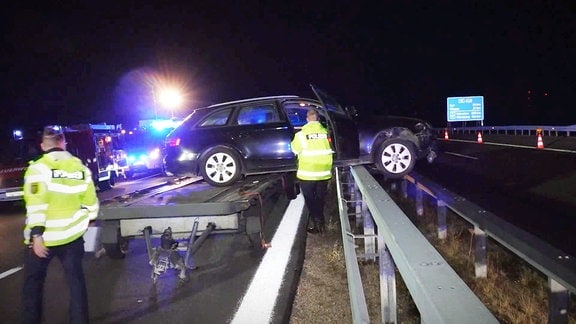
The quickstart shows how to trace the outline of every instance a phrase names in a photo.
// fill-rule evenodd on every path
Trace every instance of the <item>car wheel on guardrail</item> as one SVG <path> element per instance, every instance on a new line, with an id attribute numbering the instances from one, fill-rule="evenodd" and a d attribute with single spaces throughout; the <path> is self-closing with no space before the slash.
<path id="1" fill-rule="evenodd" d="M 409 141 L 397 138 L 392 138 L 383 142 L 380 146 L 375 157 L 375 163 L 378 169 L 388 178 L 400 178 L 412 171 L 414 167 L 416 159 L 416 155 L 414 145 Z"/>
<path id="2" fill-rule="evenodd" d="M 206 152 L 200 166 L 200 173 L 206 182 L 214 186 L 229 186 L 238 180 L 241 175 L 240 160 L 235 152 L 227 148 L 221 147 L 215 147 Z"/>

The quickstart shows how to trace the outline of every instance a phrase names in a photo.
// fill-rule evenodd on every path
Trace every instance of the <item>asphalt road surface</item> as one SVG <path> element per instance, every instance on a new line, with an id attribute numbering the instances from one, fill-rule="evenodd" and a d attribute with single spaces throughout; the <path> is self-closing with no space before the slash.
<path id="1" fill-rule="evenodd" d="M 416 171 L 511 223 L 537 236 L 566 253 L 576 256 L 576 244 L 574 244 L 574 233 L 576 233 L 576 177 L 576 154 L 563 152 L 482 144 L 471 142 L 442 141 L 443 151 L 433 164 L 421 163 L 417 164 Z"/>

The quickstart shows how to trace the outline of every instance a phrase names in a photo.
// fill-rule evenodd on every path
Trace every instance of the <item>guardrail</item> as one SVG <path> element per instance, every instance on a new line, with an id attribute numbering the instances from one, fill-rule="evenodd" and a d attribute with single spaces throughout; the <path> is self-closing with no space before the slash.
<path id="1" fill-rule="evenodd" d="M 373 259 L 379 256 L 382 323 L 396 322 L 396 302 L 394 262 L 400 272 L 422 316 L 422 322 L 444 323 L 451 322 L 487 322 L 496 321 L 484 307 L 479 306 L 476 297 L 449 266 L 368 172 L 364 167 L 350 167 L 350 172 L 337 172 L 339 207 L 354 323 L 368 323 L 368 316 L 358 270 L 355 239 L 364 239 L 364 253 L 359 258 Z M 475 274 L 479 279 L 487 276 L 486 248 L 488 236 L 547 276 L 549 284 L 549 323 L 566 323 L 570 293 L 576 294 L 576 259 L 532 235 L 506 222 L 489 212 L 416 173 L 411 173 L 402 183 L 403 197 L 408 198 L 407 189 L 409 183 L 415 187 L 416 213 L 421 216 L 424 211 L 423 196 L 424 192 L 437 200 L 438 237 L 443 240 L 447 234 L 446 214 L 447 208 L 474 226 L 475 250 Z M 348 216 L 355 216 L 358 224 L 363 224 L 362 235 L 352 234 Z M 451 305 L 462 305 L 462 314 Z M 378 244 L 378 253 L 374 253 L 376 240 L 385 244 Z M 374 235 L 373 217 L 379 233 Z"/>
<path id="2" fill-rule="evenodd" d="M 337 172 L 337 183 L 344 250 L 347 269 L 352 316 L 354 323 L 370 323 L 358 267 L 355 240 L 361 238 L 365 239 L 367 253 L 363 257 L 374 258 L 379 256 L 382 323 L 398 322 L 396 316 L 396 295 L 394 265 L 398 268 L 420 313 L 421 321 L 427 323 L 497 323 L 497 320 L 423 235 L 394 202 L 363 166 L 352 166 L 347 173 L 343 168 Z M 364 228 L 363 234 L 357 235 L 352 232 L 349 221 L 350 209 Z M 377 254 L 369 253 L 374 250 L 374 241 L 379 241 Z M 374 222 L 378 231 L 378 235 L 370 234 L 374 229 Z"/>
<path id="3" fill-rule="evenodd" d="M 566 323 L 569 303 L 569 293 L 576 294 L 576 258 L 558 249 L 529 233 L 507 222 L 460 196 L 442 187 L 423 176 L 414 172 L 409 176 L 405 177 L 405 182 L 410 183 L 415 186 L 416 211 L 418 215 L 423 215 L 423 193 L 427 194 L 437 201 L 438 226 L 438 238 L 444 238 L 446 227 L 445 217 L 447 208 L 474 226 L 475 250 L 475 271 L 476 277 L 486 277 L 487 272 L 486 251 L 486 240 L 488 236 L 525 261 L 533 267 L 547 276 L 550 290 L 549 295 L 549 323 Z M 403 195 L 407 198 L 407 187 L 403 186 Z"/>

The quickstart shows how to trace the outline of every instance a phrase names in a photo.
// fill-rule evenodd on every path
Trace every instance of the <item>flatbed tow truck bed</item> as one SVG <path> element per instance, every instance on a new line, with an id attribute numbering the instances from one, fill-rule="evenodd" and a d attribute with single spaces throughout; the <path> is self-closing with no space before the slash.
<path id="1" fill-rule="evenodd" d="M 100 239 L 108 257 L 119 259 L 125 256 L 129 239 L 139 237 L 146 238 L 150 257 L 150 236 L 160 236 L 167 228 L 171 229 L 175 239 L 189 238 L 188 251 L 196 235 L 205 236 L 213 232 L 246 233 L 250 239 L 256 234 L 260 234 L 262 247 L 266 244 L 263 234 L 267 211 L 273 209 L 276 204 L 295 198 L 298 192 L 293 173 L 283 173 L 270 175 L 250 176 L 229 187 L 212 187 L 199 178 L 189 178 L 177 179 L 171 183 L 139 191 L 102 202 L 98 219 L 102 227 Z"/>

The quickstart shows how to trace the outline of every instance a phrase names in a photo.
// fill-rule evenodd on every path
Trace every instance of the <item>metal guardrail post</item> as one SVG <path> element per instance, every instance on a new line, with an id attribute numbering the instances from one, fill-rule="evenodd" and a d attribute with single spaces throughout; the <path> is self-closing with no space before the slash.
<path id="1" fill-rule="evenodd" d="M 447 211 L 446 203 L 443 201 L 438 199 L 437 202 L 437 216 L 438 238 L 442 240 L 446 239 L 447 237 L 447 225 L 446 221 Z"/>
<path id="2" fill-rule="evenodd" d="M 416 198 L 415 196 L 416 202 L 416 212 L 418 216 L 422 216 L 424 215 L 423 198 L 423 194 L 422 189 L 417 186 L 416 189 Z"/>
<path id="3" fill-rule="evenodd" d="M 382 323 L 398 323 L 397 314 L 397 294 L 396 287 L 395 266 L 392 258 L 384 243 L 384 238 L 378 235 L 379 269 L 380 290 L 381 302 Z"/>
<path id="4" fill-rule="evenodd" d="M 404 179 L 401 183 L 401 190 L 403 200 L 408 198 L 408 182 L 405 180 Z"/>
<path id="5" fill-rule="evenodd" d="M 548 323 L 568 323 L 568 317 L 567 315 L 569 303 L 569 291 L 563 286 L 552 278 L 549 278 L 548 282 L 549 282 L 550 291 L 549 298 L 549 308 Z"/>
<path id="6" fill-rule="evenodd" d="M 374 236 L 375 232 L 375 225 L 372 217 L 364 200 L 362 200 L 362 204 L 361 213 L 364 225 L 363 232 L 366 236 L 364 239 L 364 245 L 365 259 L 369 260 L 376 261 L 376 237 Z"/>
<path id="7" fill-rule="evenodd" d="M 474 227 L 475 249 L 475 274 L 476 278 L 487 278 L 487 267 L 486 256 L 487 258 L 486 246 L 487 234 L 477 226 Z"/>
<path id="8" fill-rule="evenodd" d="M 359 190 L 356 184 L 351 177 L 351 176 L 348 172 L 347 176 L 349 178 L 347 182 L 350 183 L 351 199 L 355 212 L 354 212 L 356 220 L 355 224 L 357 225 L 355 226 L 360 226 L 360 224 L 363 224 L 362 201 L 361 195 Z"/>

